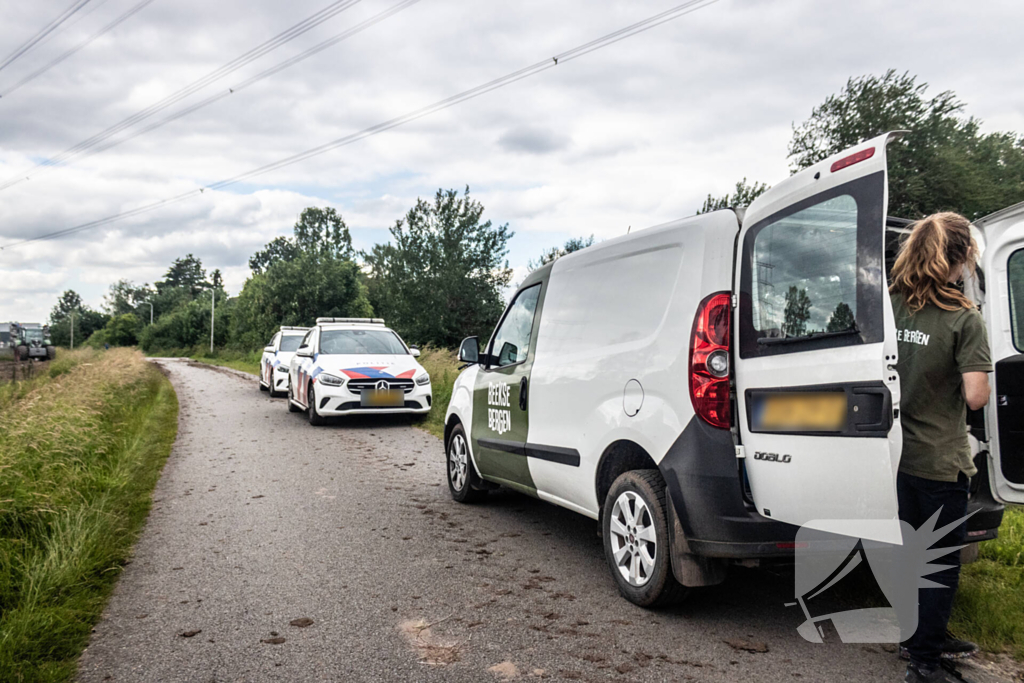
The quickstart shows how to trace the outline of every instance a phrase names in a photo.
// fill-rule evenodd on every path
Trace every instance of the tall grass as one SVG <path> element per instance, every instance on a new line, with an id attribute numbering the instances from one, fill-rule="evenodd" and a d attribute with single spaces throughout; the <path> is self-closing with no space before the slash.
<path id="1" fill-rule="evenodd" d="M 169 382 L 135 350 L 118 349 L 105 352 L 82 350 L 62 353 L 49 367 L 47 372 L 27 382 L 13 383 L 0 389 L 0 682 L 68 681 L 74 676 L 76 659 L 85 645 L 149 509 L 151 492 L 176 434 L 177 401 Z"/>
<path id="2" fill-rule="evenodd" d="M 981 543 L 979 560 L 963 567 L 960 586 L 950 626 L 957 634 L 975 641 L 989 651 L 1008 651 L 1018 659 L 1024 660 L 1024 507 L 1007 507 L 999 533 L 999 539 Z"/>
<path id="3" fill-rule="evenodd" d="M 443 439 L 444 427 L 444 419 L 455 381 L 460 373 L 456 350 L 428 347 L 423 349 L 418 360 L 431 377 L 432 399 L 432 407 L 430 412 L 418 422 L 419 426 L 438 437 Z"/>

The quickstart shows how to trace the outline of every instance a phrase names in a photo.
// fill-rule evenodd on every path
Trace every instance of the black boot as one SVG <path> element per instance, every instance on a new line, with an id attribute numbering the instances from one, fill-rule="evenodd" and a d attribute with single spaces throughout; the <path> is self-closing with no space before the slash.
<path id="1" fill-rule="evenodd" d="M 943 644 L 941 657 L 945 660 L 957 660 L 971 657 L 978 652 L 979 648 L 975 643 L 968 641 L 955 638 L 952 634 L 947 631 L 945 640 Z M 899 649 L 899 655 L 902 660 L 910 661 L 910 653 L 902 644 Z"/>
<path id="2" fill-rule="evenodd" d="M 965 679 L 950 662 L 942 662 L 941 666 L 932 668 L 921 665 L 912 662 L 908 665 L 903 683 L 964 683 Z"/>

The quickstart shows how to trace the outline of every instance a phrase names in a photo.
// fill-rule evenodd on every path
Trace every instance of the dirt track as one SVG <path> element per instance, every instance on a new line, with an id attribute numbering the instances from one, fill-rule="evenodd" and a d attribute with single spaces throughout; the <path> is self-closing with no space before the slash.
<path id="1" fill-rule="evenodd" d="M 723 586 L 701 592 L 671 611 L 648 612 L 621 600 L 606 569 L 594 521 L 517 494 L 497 492 L 482 506 L 462 506 L 449 500 L 441 442 L 401 420 L 350 420 L 317 429 L 256 389 L 256 380 L 181 361 L 164 361 L 181 403 L 179 438 L 154 495 L 156 502 L 132 564 L 125 571 L 79 668 L 81 681 L 503 681 L 547 677 L 554 680 L 875 681 L 902 681 L 903 665 L 879 645 L 809 644 L 796 633 L 802 614 L 782 604 L 792 600 L 792 577 L 767 571 L 737 569 Z M 1006 680 L 972 667 L 972 681 Z"/>

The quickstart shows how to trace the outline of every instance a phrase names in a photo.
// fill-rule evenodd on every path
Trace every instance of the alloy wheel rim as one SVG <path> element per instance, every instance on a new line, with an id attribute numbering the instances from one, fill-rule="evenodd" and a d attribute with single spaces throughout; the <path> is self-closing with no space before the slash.
<path id="1" fill-rule="evenodd" d="M 468 468 L 468 461 L 466 444 L 465 440 L 461 434 L 457 434 L 452 440 L 449 452 L 449 472 L 450 478 L 453 488 L 457 491 L 461 491 L 466 483 Z"/>
<path id="2" fill-rule="evenodd" d="M 649 582 L 653 574 L 657 555 L 657 544 L 653 516 L 647 504 L 642 497 L 632 491 L 625 491 L 617 498 L 612 508 L 609 529 L 612 553 L 616 567 L 623 579 L 633 586 L 640 587 Z"/>

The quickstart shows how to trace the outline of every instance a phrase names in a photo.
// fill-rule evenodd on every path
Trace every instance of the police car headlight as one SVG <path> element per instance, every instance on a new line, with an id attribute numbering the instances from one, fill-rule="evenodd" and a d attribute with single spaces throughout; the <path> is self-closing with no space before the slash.
<path id="1" fill-rule="evenodd" d="M 283 373 L 287 373 L 288 371 L 288 367 L 281 365 L 280 365 L 275 368 L 276 372 Z"/>
<path id="2" fill-rule="evenodd" d="M 340 387 L 344 385 L 345 379 L 332 375 L 323 373 L 318 376 L 317 380 L 322 384 L 326 386 L 336 387 Z"/>
<path id="3" fill-rule="evenodd" d="M 424 386 L 430 384 L 430 378 L 428 374 L 424 372 L 416 377 L 415 381 L 417 385 Z"/>

